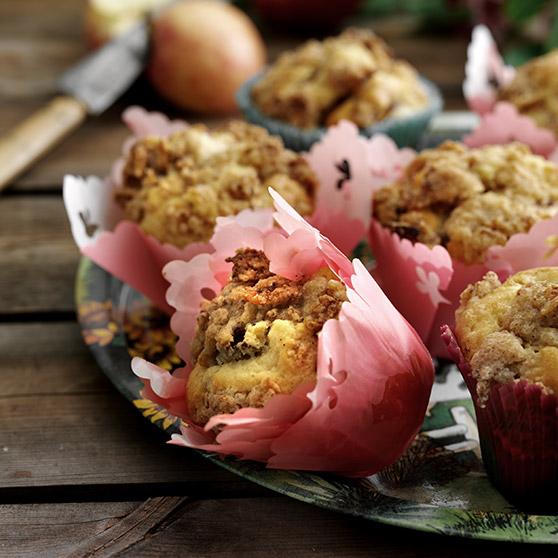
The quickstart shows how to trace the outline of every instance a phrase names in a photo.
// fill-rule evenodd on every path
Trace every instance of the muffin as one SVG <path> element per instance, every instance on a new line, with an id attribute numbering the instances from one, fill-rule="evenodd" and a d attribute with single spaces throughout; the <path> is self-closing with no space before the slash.
<path id="1" fill-rule="evenodd" d="M 373 212 L 375 219 L 384 227 L 413 242 L 421 242 L 430 247 L 438 245 L 444 246 L 452 257 L 467 265 L 483 263 L 488 249 L 493 246 L 504 245 L 514 234 L 527 232 L 535 223 L 553 217 L 558 211 L 558 166 L 533 153 L 526 145 L 515 143 L 471 149 L 459 143 L 448 141 L 436 148 L 423 151 L 409 164 L 399 180 L 377 191 L 374 197 Z"/>
<path id="2" fill-rule="evenodd" d="M 433 380 L 433 361 L 416 333 L 392 305 L 359 259 L 350 260 L 294 210 L 275 191 L 270 191 L 276 205 L 273 220 L 248 221 L 242 215 L 219 221 L 209 245 L 215 249 L 189 259 L 169 262 L 162 272 L 168 282 L 167 301 L 175 310 L 170 326 L 178 338 L 176 352 L 186 365 L 171 372 L 139 358 L 132 359 L 132 369 L 144 384 L 141 397 L 153 401 L 182 421 L 179 434 L 173 434 L 172 443 L 209 452 L 262 462 L 269 468 L 320 471 L 364 478 L 395 462 L 412 443 L 424 419 Z"/>
<path id="3" fill-rule="evenodd" d="M 530 506 L 545 506 L 548 496 L 556 493 L 558 486 L 558 409 L 556 395 L 558 391 L 558 267 L 532 269 L 518 273 L 501 283 L 495 273 L 490 272 L 480 281 L 468 287 L 461 295 L 461 302 L 455 317 L 455 340 L 446 329 L 444 334 L 466 380 L 475 404 L 484 460 L 488 473 L 495 484 L 512 502 Z"/>
<path id="4" fill-rule="evenodd" d="M 520 113 L 530 117 L 538 126 L 549 129 L 558 135 L 558 50 L 554 50 L 544 55 L 536 58 L 518 68 L 512 81 L 498 91 L 497 100 L 509 102 L 515 106 Z"/>
<path id="5" fill-rule="evenodd" d="M 249 121 L 263 124 L 269 130 L 280 134 L 288 145 L 297 148 L 296 143 L 306 149 L 321 136 L 319 131 L 344 119 L 351 121 L 367 133 L 394 131 L 402 141 L 407 126 L 409 136 L 418 136 L 433 114 L 441 109 L 441 99 L 435 87 L 421 78 L 410 64 L 394 57 L 386 43 L 372 32 L 365 29 L 349 28 L 339 35 L 322 41 L 310 40 L 294 50 L 285 53 L 262 75 L 248 82 L 248 90 L 241 89 L 238 96 L 239 103 Z M 397 124 L 391 120 L 400 120 L 407 117 L 417 117 L 416 121 Z M 384 129 L 375 127 L 388 120 L 391 124 Z"/>
<path id="6" fill-rule="evenodd" d="M 164 137 L 150 136 L 138 140 L 131 148 L 124 165 L 121 187 L 116 190 L 116 200 L 123 210 L 126 218 L 138 224 L 144 232 L 153 236 L 163 243 L 168 243 L 181 248 L 191 243 L 208 241 L 213 233 L 217 217 L 234 215 L 245 209 L 271 208 L 272 201 L 267 188 L 272 187 L 278 192 L 303 215 L 310 215 L 313 211 L 317 180 L 312 170 L 302 157 L 284 148 L 280 139 L 269 135 L 264 129 L 239 121 L 233 121 L 211 132 L 205 125 L 193 125 Z"/>
<path id="7" fill-rule="evenodd" d="M 187 403 L 190 416 L 196 424 L 204 425 L 212 416 L 233 413 L 243 407 L 263 407 L 270 398 L 277 394 L 291 394 L 300 384 L 316 382 L 317 336 L 328 319 L 337 318 L 342 304 L 347 299 L 345 286 L 327 269 L 319 270 L 306 280 L 293 281 L 269 272 L 269 259 L 262 251 L 241 248 L 229 261 L 234 265 L 229 280 L 218 296 L 205 303 L 199 315 L 192 345 L 193 369 L 188 378 L 187 391 Z"/>

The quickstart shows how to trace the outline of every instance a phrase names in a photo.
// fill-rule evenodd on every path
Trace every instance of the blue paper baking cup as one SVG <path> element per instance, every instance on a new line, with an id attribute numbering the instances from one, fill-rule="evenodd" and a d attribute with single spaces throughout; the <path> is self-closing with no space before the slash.
<path id="1" fill-rule="evenodd" d="M 375 134 L 382 133 L 391 137 L 399 147 L 417 147 L 432 118 L 443 109 L 443 99 L 437 86 L 432 82 L 421 76 L 420 80 L 427 92 L 429 103 L 427 107 L 408 116 L 388 118 L 376 124 L 360 129 L 360 133 L 368 138 Z M 264 76 L 263 72 L 253 77 L 242 85 L 236 94 L 237 103 L 247 121 L 267 129 L 269 133 L 279 136 L 283 139 L 285 146 L 296 151 L 308 151 L 313 144 L 320 140 L 327 131 L 325 127 L 306 129 L 299 128 L 283 121 L 264 115 L 257 106 L 253 103 L 251 94 L 253 86 Z"/>

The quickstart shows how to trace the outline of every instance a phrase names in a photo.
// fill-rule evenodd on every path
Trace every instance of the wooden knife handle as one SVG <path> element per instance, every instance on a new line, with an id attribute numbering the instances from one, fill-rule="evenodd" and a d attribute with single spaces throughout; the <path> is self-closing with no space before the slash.
<path id="1" fill-rule="evenodd" d="M 17 177 L 42 157 L 53 147 L 83 122 L 87 114 L 85 106 L 73 97 L 65 96 L 59 96 L 50 101 L 48 105 L 33 114 L 0 139 L 0 191 L 6 187 Z"/>

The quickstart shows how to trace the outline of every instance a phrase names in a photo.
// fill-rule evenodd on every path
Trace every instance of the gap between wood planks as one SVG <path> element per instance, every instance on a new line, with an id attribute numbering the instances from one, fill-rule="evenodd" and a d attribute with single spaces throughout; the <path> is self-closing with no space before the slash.
<path id="1" fill-rule="evenodd" d="M 252 498 L 257 497 L 266 498 L 278 496 L 275 492 L 239 477 L 232 480 L 217 481 L 213 478 L 205 482 L 198 478 L 190 481 L 176 482 L 158 482 L 135 484 L 108 484 L 36 486 L 20 487 L 0 487 L 0 505 L 33 504 L 50 503 L 105 502 L 138 501 L 150 498 L 176 496 L 198 500 Z"/>
<path id="2" fill-rule="evenodd" d="M 556 548 L 550 545 L 531 546 L 444 537 L 437 534 L 406 530 L 333 512 L 282 497 L 217 500 L 199 500 L 174 496 L 152 498 L 140 503 L 131 501 L 108 504 L 61 504 L 0 506 L 0 548 L 6 557 L 56 556 L 68 558 L 127 558 L 173 556 L 267 558 L 296 558 L 314 555 L 330 558 L 350 557 L 385 558 L 447 558 L 450 554 L 455 558 L 485 558 L 503 555 L 512 558 L 530 556 L 534 558 L 555 557 Z"/>
<path id="3" fill-rule="evenodd" d="M 76 322 L 76 315 L 75 311 L 57 310 L 52 311 L 42 311 L 20 312 L 12 314 L 0 312 L 0 323 L 35 323 L 66 322 Z"/>

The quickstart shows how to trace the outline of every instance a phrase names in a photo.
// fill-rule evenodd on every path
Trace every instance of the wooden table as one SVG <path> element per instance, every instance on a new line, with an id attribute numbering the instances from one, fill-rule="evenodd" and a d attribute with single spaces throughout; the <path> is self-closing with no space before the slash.
<path id="1" fill-rule="evenodd" d="M 74 315 L 73 284 L 79 254 L 71 238 L 61 199 L 61 180 L 64 173 L 104 175 L 127 133 L 118 120 L 124 106 L 139 102 L 152 109 L 171 110 L 142 82 L 102 117 L 93 119 L 9 189 L 0 198 L 0 556 L 271 556 L 391 556 L 480 557 L 503 553 L 509 556 L 556 556 L 556 548 L 514 546 L 446 538 L 391 528 L 325 511 L 266 491 L 205 461 L 194 452 L 163 444 L 165 439 L 122 398 L 100 372 L 81 339 Z M 47 100 L 55 92 L 55 77 L 84 54 L 80 28 L 82 3 L 72 0 L 1 0 L 0 5 L 0 135 Z M 461 108 L 460 88 L 466 40 L 407 35 L 399 21 L 381 27 L 399 54 L 413 61 L 425 75 L 441 84 L 450 108 Z M 297 38 L 278 37 L 269 42 L 271 55 L 296 42 Z"/>

